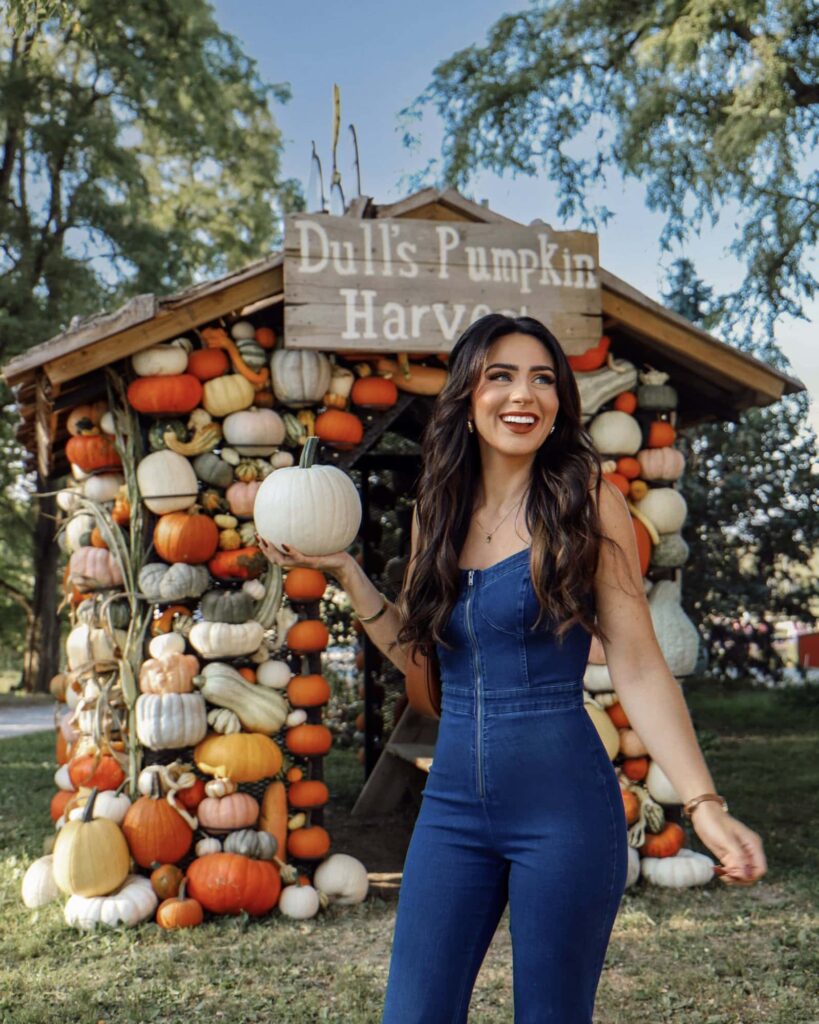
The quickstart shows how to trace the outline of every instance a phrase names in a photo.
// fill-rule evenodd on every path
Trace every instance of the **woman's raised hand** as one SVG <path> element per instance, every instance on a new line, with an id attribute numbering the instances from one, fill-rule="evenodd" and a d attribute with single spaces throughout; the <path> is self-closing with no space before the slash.
<path id="1" fill-rule="evenodd" d="M 294 548 L 283 544 L 279 547 L 257 536 L 257 543 L 264 554 L 272 564 L 278 565 L 285 569 L 297 567 L 312 568 L 330 574 L 343 584 L 343 580 L 353 567 L 358 566 L 354 558 L 346 551 L 317 556 L 306 555 Z"/>

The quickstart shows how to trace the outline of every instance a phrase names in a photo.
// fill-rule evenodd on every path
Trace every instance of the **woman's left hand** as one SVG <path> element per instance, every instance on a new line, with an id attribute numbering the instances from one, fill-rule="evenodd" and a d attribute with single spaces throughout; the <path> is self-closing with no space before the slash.
<path id="1" fill-rule="evenodd" d="M 691 822 L 699 838 L 720 861 L 724 869 L 719 875 L 722 882 L 733 885 L 751 885 L 766 873 L 767 865 L 761 838 L 758 834 L 723 810 L 717 803 L 709 801 L 698 805 L 693 811 Z"/>

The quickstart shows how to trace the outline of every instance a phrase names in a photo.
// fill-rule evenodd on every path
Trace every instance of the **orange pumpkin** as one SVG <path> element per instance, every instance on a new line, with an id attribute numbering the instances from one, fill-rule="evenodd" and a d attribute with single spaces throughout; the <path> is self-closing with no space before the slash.
<path id="1" fill-rule="evenodd" d="M 310 653 L 325 650 L 329 642 L 329 633 L 326 626 L 321 620 L 313 619 L 306 619 L 295 623 L 288 631 L 286 639 L 287 646 L 293 651 L 299 653 Z"/>
<path id="2" fill-rule="evenodd" d="M 256 684 L 256 673 L 251 667 L 243 667 L 238 670 L 243 679 L 250 684 Z"/>
<path id="3" fill-rule="evenodd" d="M 156 863 L 174 863 L 180 860 L 188 853 L 193 841 L 193 830 L 166 798 L 159 796 L 158 779 L 155 775 L 154 795 L 141 797 L 129 807 L 122 824 L 122 829 L 134 859 L 139 866 L 146 868 Z"/>
<path id="4" fill-rule="evenodd" d="M 96 788 L 101 791 L 118 789 L 125 777 L 125 773 L 117 760 L 111 754 L 97 755 L 87 754 L 72 759 L 69 765 L 69 777 L 73 786 L 77 789 L 81 787 Z"/>
<path id="5" fill-rule="evenodd" d="M 71 463 L 77 466 L 84 472 L 89 473 L 97 470 L 117 468 L 122 465 L 121 458 L 112 440 L 104 435 L 81 435 L 71 437 L 65 447 L 66 456 Z"/>
<path id="6" fill-rule="evenodd" d="M 321 674 L 295 675 L 287 685 L 287 698 L 291 705 L 296 708 L 316 707 L 324 705 L 329 701 L 331 695 L 330 684 Z"/>
<path id="7" fill-rule="evenodd" d="M 272 328 L 266 326 L 256 327 L 254 335 L 256 341 L 263 349 L 271 349 L 275 347 L 277 338 L 276 333 Z"/>
<path id="8" fill-rule="evenodd" d="M 613 723 L 618 729 L 623 728 L 630 728 L 630 723 L 619 701 L 605 708 Z"/>
<path id="9" fill-rule="evenodd" d="M 673 856 L 677 854 L 684 844 L 685 834 L 680 825 L 674 822 L 667 822 L 659 834 L 646 833 L 644 844 L 638 848 L 640 855 L 659 858 Z"/>
<path id="10" fill-rule="evenodd" d="M 292 808 L 310 808 L 325 805 L 329 799 L 329 789 L 322 780 L 304 780 L 291 783 L 288 792 L 288 799 Z"/>
<path id="11" fill-rule="evenodd" d="M 207 910 L 216 914 L 238 914 L 244 911 L 253 916 L 264 915 L 277 904 L 281 888 L 281 880 L 278 868 L 268 861 L 256 860 L 237 854 L 220 852 L 209 854 L 195 859 L 187 871 L 187 889 L 190 896 L 195 899 Z"/>
<path id="12" fill-rule="evenodd" d="M 637 396 L 632 392 L 623 392 L 615 398 L 613 405 L 613 409 L 632 415 L 637 408 Z"/>
<path id="13" fill-rule="evenodd" d="M 673 445 L 676 438 L 676 430 L 668 423 L 661 420 L 654 420 L 649 426 L 647 445 L 648 448 L 654 448 L 669 447 Z"/>
<path id="14" fill-rule="evenodd" d="M 192 786 L 176 791 L 176 801 L 193 814 L 206 795 L 204 779 L 197 778 Z"/>
<path id="15" fill-rule="evenodd" d="M 602 335 L 599 342 L 595 345 L 587 349 L 581 355 L 568 355 L 568 362 L 574 372 L 587 372 L 599 369 L 605 361 L 611 342 L 608 336 Z"/>
<path id="16" fill-rule="evenodd" d="M 257 578 L 265 571 L 269 564 L 261 549 L 255 546 L 250 546 L 236 549 L 231 551 L 219 551 L 208 561 L 208 569 L 214 577 L 225 580 L 245 580 Z"/>
<path id="17" fill-rule="evenodd" d="M 230 364 L 227 354 L 222 349 L 201 349 L 193 351 L 190 355 L 187 366 L 187 372 L 202 382 L 210 380 L 227 373 Z"/>
<path id="18" fill-rule="evenodd" d="M 153 537 L 155 549 L 160 558 L 171 563 L 201 564 L 212 558 L 219 545 L 219 530 L 211 517 L 197 512 L 176 511 L 160 516 L 155 527 Z"/>
<path id="19" fill-rule="evenodd" d="M 155 893 L 162 900 L 177 896 L 181 885 L 184 879 L 184 875 L 180 868 L 173 864 L 162 864 L 155 868 L 150 875 L 150 881 Z"/>
<path id="20" fill-rule="evenodd" d="M 128 402 L 138 412 L 158 416 L 172 416 L 189 413 L 201 403 L 203 392 L 201 380 L 189 373 L 175 375 L 139 377 L 129 385 L 127 393 Z"/>
<path id="21" fill-rule="evenodd" d="M 303 567 L 294 567 L 287 572 L 284 584 L 284 592 L 291 601 L 306 602 L 320 600 L 325 592 L 327 584 L 326 578 L 322 572 L 315 569 Z"/>
<path id="22" fill-rule="evenodd" d="M 621 794 L 623 801 L 627 825 L 631 825 L 639 818 L 640 808 L 640 803 L 636 795 L 630 791 L 625 789 L 621 789 Z"/>
<path id="23" fill-rule="evenodd" d="M 635 479 L 640 476 L 641 468 L 639 461 L 635 458 L 630 456 L 625 456 L 618 459 L 616 464 L 618 473 L 625 477 L 630 481 Z"/>
<path id="24" fill-rule="evenodd" d="M 287 841 L 287 851 L 295 858 L 303 860 L 317 860 L 323 858 L 328 852 L 330 848 L 330 836 L 324 828 L 316 825 L 296 829 L 290 832 Z"/>
<path id="25" fill-rule="evenodd" d="M 649 490 L 648 485 L 643 479 L 635 479 L 631 481 L 629 489 L 629 497 L 632 501 L 636 502 L 641 500 L 645 497 Z"/>
<path id="26" fill-rule="evenodd" d="M 642 781 L 646 776 L 648 771 L 649 761 L 648 757 L 636 757 L 634 758 L 626 758 L 622 763 L 621 767 L 624 774 L 632 781 Z"/>
<path id="27" fill-rule="evenodd" d="M 103 549 L 107 549 L 108 545 L 105 541 L 99 528 L 95 526 L 92 531 L 91 536 L 91 546 Z"/>
<path id="28" fill-rule="evenodd" d="M 155 920 L 160 927 L 170 930 L 198 926 L 203 922 L 204 914 L 202 905 L 196 900 L 186 895 L 186 882 L 183 880 L 177 894 L 164 900 L 157 909 Z"/>
<path id="29" fill-rule="evenodd" d="M 101 400 L 94 403 L 81 405 L 72 409 L 68 416 L 66 425 L 68 433 L 73 437 L 99 432 L 99 425 L 102 417 L 108 409 L 107 401 Z"/>
<path id="30" fill-rule="evenodd" d="M 353 449 L 363 439 L 363 425 L 361 421 L 355 414 L 337 409 L 329 409 L 315 417 L 314 433 L 325 443 L 339 450 L 345 451 Z"/>
<path id="31" fill-rule="evenodd" d="M 115 499 L 111 515 L 113 520 L 117 525 L 124 526 L 129 525 L 131 513 L 130 504 L 127 497 L 119 496 Z"/>
<path id="32" fill-rule="evenodd" d="M 363 408 L 378 410 L 385 410 L 395 405 L 398 398 L 398 390 L 394 382 L 390 379 L 374 375 L 356 379 L 352 387 L 350 395 L 351 399 L 354 404 Z"/>
<path id="33" fill-rule="evenodd" d="M 332 745 L 332 734 L 327 726 L 320 724 L 303 723 L 287 730 L 285 736 L 285 745 L 290 752 L 298 756 L 322 756 L 330 750 Z"/>
<path id="34" fill-rule="evenodd" d="M 290 782 L 300 781 L 303 777 L 303 770 L 297 766 L 293 766 L 286 772 L 286 779 Z"/>
<path id="35" fill-rule="evenodd" d="M 56 822 L 65 812 L 66 806 L 71 799 L 76 795 L 73 791 L 58 790 L 51 799 L 50 806 L 50 814 L 51 820 Z"/>

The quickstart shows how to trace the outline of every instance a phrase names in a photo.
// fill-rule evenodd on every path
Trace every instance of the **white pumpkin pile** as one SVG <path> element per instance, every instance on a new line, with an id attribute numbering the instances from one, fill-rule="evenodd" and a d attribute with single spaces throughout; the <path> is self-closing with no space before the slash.
<path id="1" fill-rule="evenodd" d="M 650 369 L 640 374 L 629 361 L 609 358 L 607 365 L 588 372 L 576 372 L 587 429 L 603 459 L 604 476 L 623 493 L 631 510 L 654 630 L 670 671 L 678 679 L 694 672 L 699 642 L 698 631 L 681 607 L 679 571 L 690 554 L 681 533 L 687 514 L 686 501 L 676 486 L 686 466 L 683 454 L 673 446 L 676 434 L 674 426 L 678 396 L 665 373 Z M 624 793 L 636 797 L 637 815 L 629 825 L 629 886 L 641 876 L 656 885 L 702 885 L 713 877 L 713 861 L 678 847 L 682 837 L 666 819 L 664 808 L 678 806 L 682 802 L 657 763 L 649 758 L 647 749 L 619 706 L 600 643 L 593 641 L 584 679 L 587 709 L 615 766 Z M 654 838 L 669 834 L 669 842 L 661 845 Z M 653 847 L 663 850 L 659 856 L 646 855 Z M 675 873 L 676 862 L 683 857 L 685 866 Z M 668 860 L 668 867 L 654 867 Z"/>
<path id="2" fill-rule="evenodd" d="M 57 498 L 67 518 L 60 542 L 70 555 L 67 578 L 73 626 L 66 647 L 67 672 L 53 681 L 52 692 L 67 703 L 59 725 L 57 786 L 52 815 L 61 829 L 81 815 L 84 793 L 75 788 L 69 768 L 78 756 L 115 758 L 124 767 L 133 766 L 132 746 L 148 751 L 162 782 L 141 773 L 138 786 L 144 798 L 165 800 L 200 834 L 193 847 L 197 858 L 228 854 L 276 861 L 287 884 L 282 895 L 281 913 L 304 919 L 332 901 L 353 903 L 367 895 L 367 870 L 351 856 L 327 853 L 330 837 L 310 819 L 327 798 L 313 788 L 303 803 L 290 805 L 288 795 L 295 780 L 310 786 L 311 758 L 322 756 L 321 698 L 298 702 L 289 657 L 301 656 L 301 672 L 320 672 L 318 648 L 293 646 L 287 641 L 300 616 L 285 604 L 282 569 L 270 565 L 255 542 L 254 506 L 287 527 L 274 533 L 310 551 L 309 531 L 346 548 L 361 525 L 358 492 L 349 477 L 336 467 L 296 468 L 296 452 L 313 433 L 316 417 L 310 406 L 345 403 L 354 379 L 350 371 L 339 372 L 323 352 L 271 350 L 277 341 L 273 330 L 240 320 L 227 331 L 213 326 L 198 332 L 201 348 L 185 337 L 154 346 L 132 357 L 127 410 L 110 410 L 102 403 L 79 407 L 68 418 L 73 482 Z M 158 901 L 149 880 L 123 871 L 100 892 L 70 892 L 65 918 L 76 927 L 135 922 L 153 914 Z M 140 497 L 152 536 L 144 564 L 129 573 L 129 493 Z M 50 858 L 40 858 L 23 880 L 25 905 L 38 906 L 57 895 Z M 148 603 L 150 621 L 141 665 L 126 687 L 133 600 Z M 93 812 L 119 829 L 132 803 L 124 792 L 100 792 Z M 280 776 L 275 814 L 240 787 Z M 132 422 L 138 421 L 147 451 L 134 466 L 119 447 Z M 304 509 L 341 509 L 330 538 Z M 193 792 L 197 776 L 179 760 L 180 751 L 208 778 L 201 803 L 184 801 Z M 125 592 L 128 579 L 135 579 L 138 595 Z M 124 692 L 135 689 L 132 714 Z M 315 868 L 314 889 L 303 872 Z"/>

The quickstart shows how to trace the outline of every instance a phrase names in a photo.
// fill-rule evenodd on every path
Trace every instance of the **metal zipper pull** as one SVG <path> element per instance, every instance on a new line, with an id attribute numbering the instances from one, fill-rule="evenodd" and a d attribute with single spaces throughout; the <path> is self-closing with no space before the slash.
<path id="1" fill-rule="evenodd" d="M 474 572 L 473 568 L 468 571 L 468 586 L 472 586 L 473 582 Z"/>

